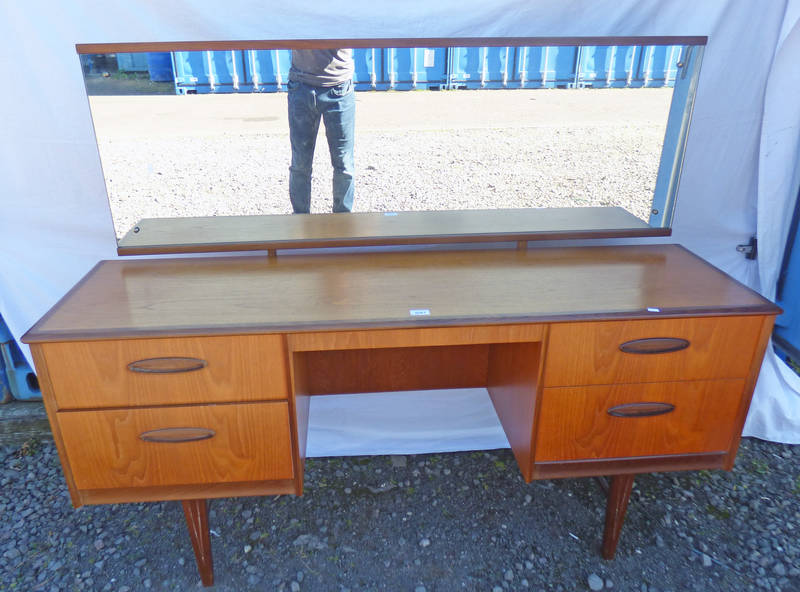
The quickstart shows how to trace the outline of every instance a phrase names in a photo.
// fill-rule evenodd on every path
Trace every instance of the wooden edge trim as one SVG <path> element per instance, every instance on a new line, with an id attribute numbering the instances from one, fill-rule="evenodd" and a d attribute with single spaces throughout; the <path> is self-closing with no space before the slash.
<path id="1" fill-rule="evenodd" d="M 542 340 L 545 332 L 546 324 L 533 323 L 518 325 L 484 325 L 426 328 L 383 329 L 302 333 L 287 334 L 288 352 L 389 348 L 404 348 L 442 346 L 476 345 L 499 343 L 537 342 Z"/>
<path id="2" fill-rule="evenodd" d="M 42 345 L 32 344 L 30 348 L 42 395 L 43 402 L 48 418 L 55 445 L 57 449 L 63 472 L 73 506 L 77 508 L 83 505 L 83 501 L 73 478 L 73 474 L 60 429 L 58 418 L 58 409 L 52 382 L 50 377 Z"/>
<path id="3" fill-rule="evenodd" d="M 757 344 L 755 348 L 748 375 L 746 377 L 739 408 L 733 428 L 733 435 L 729 451 L 726 456 L 724 466 L 725 470 L 731 470 L 734 464 L 741 438 L 743 429 L 749 410 L 753 394 L 773 328 L 774 316 L 766 316 L 763 320 Z"/>
<path id="4" fill-rule="evenodd" d="M 341 237 L 329 239 L 301 239 L 281 241 L 205 242 L 177 244 L 129 245 L 125 243 L 126 236 L 118 243 L 117 252 L 120 256 L 246 251 L 332 248 L 370 246 L 476 243 L 563 240 L 575 240 L 621 238 L 666 237 L 671 235 L 671 228 L 644 228 L 621 229 L 545 231 L 525 233 L 499 233 L 477 234 L 366 237 Z"/>
<path id="5" fill-rule="evenodd" d="M 303 384 L 304 376 L 298 376 L 296 371 L 292 352 L 287 335 L 281 335 L 282 339 L 284 358 L 289 395 L 288 405 L 289 405 L 292 454 L 295 488 L 298 494 L 302 496 L 304 481 L 304 470 L 308 428 L 308 421 L 309 401 Z"/>
<path id="6" fill-rule="evenodd" d="M 96 263 L 80 280 L 57 301 L 20 339 L 23 343 L 30 344 L 41 341 L 34 336 L 38 333 L 38 327 L 43 326 L 63 303 L 85 283 L 86 283 L 89 279 L 105 262 L 101 260 Z"/>
<path id="7" fill-rule="evenodd" d="M 549 345 L 549 341 L 552 328 L 550 324 L 545 324 L 544 329 L 540 354 L 534 403 L 533 418 L 530 435 L 531 465 L 525 472 L 525 477 L 527 484 L 536 478 L 535 460 L 536 456 L 537 437 L 541 415 L 541 409 L 543 397 L 542 395 L 545 387 L 545 368 L 547 360 Z"/>
<path id="8" fill-rule="evenodd" d="M 389 319 L 379 319 L 366 321 L 338 322 L 281 323 L 258 325 L 232 325 L 203 327 L 167 326 L 156 329 L 118 328 L 112 329 L 88 329 L 77 331 L 39 331 L 27 337 L 26 344 L 82 340 L 87 341 L 174 337 L 292 333 L 301 334 L 310 332 L 349 331 L 388 329 L 463 327 L 501 325 L 530 325 L 550 323 L 653 319 L 653 313 L 643 310 L 594 313 L 552 314 L 537 316 L 513 316 L 486 318 L 442 317 L 438 318 L 414 317 L 407 320 Z M 712 306 L 681 309 L 662 309 L 657 319 L 703 317 L 711 315 L 720 317 L 727 316 L 774 315 L 776 306 L 766 301 L 764 305 L 721 308 Z"/>
<path id="9" fill-rule="evenodd" d="M 240 397 L 233 400 L 216 400 L 206 399 L 202 401 L 193 400 L 193 401 L 174 402 L 147 404 L 146 408 L 150 409 L 204 407 L 212 404 L 216 407 L 257 404 L 288 404 L 287 397 L 279 395 L 272 399 L 243 399 Z M 59 414 L 67 414 L 75 412 L 129 410 L 132 408 L 141 407 L 141 405 L 134 405 L 126 402 L 113 405 L 104 405 L 101 407 L 95 405 L 79 407 L 77 406 L 63 406 L 58 409 Z"/>
<path id="10" fill-rule="evenodd" d="M 653 456 L 628 458 L 600 459 L 569 461 L 535 462 L 533 469 L 533 479 L 543 479 L 598 476 L 622 474 L 629 474 L 686 470 L 709 469 L 717 469 L 724 468 L 726 451 L 719 452 Z"/>
<path id="11" fill-rule="evenodd" d="M 126 503 L 164 501 L 181 501 L 193 499 L 203 499 L 228 497 L 297 494 L 295 483 L 293 479 L 281 480 L 188 485 L 179 486 L 134 487 L 124 488 L 96 489 L 87 489 L 79 491 L 82 503 L 89 505 L 113 503 Z"/>
<path id="12" fill-rule="evenodd" d="M 674 244 L 674 246 L 682 250 L 700 262 L 711 270 L 723 275 L 732 282 L 751 292 L 755 292 L 764 302 L 763 313 L 779 315 L 785 312 L 779 306 L 761 295 L 757 292 L 725 271 L 715 266 L 708 261 L 681 244 Z"/>
<path id="13" fill-rule="evenodd" d="M 239 40 L 96 43 L 83 43 L 74 45 L 78 54 L 185 51 L 269 49 L 322 49 L 334 47 L 362 48 L 395 47 L 453 47 L 561 46 L 591 45 L 596 46 L 655 45 L 707 45 L 708 36 L 649 36 L 577 37 L 555 36 L 551 37 L 467 37 L 423 38 L 366 38 L 330 39 Z"/>

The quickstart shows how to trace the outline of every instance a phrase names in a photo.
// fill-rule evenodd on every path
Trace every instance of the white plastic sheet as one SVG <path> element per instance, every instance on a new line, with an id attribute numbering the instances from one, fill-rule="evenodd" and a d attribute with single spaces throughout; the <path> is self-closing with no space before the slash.
<path id="1" fill-rule="evenodd" d="M 0 66 L 7 84 L 0 97 L 2 138 L 0 153 L 0 311 L 18 338 L 100 259 L 115 257 L 115 239 L 79 61 L 74 47 L 76 43 L 251 39 L 401 37 L 705 35 L 709 37 L 687 149 L 675 220 L 673 238 L 751 286 L 758 286 L 759 268 L 734 249 L 758 231 L 762 238 L 776 218 L 765 214 L 785 209 L 791 180 L 777 188 L 762 183 L 765 174 L 788 176 L 797 168 L 797 149 L 771 150 L 772 140 L 787 148 L 778 130 L 783 119 L 796 123 L 796 104 L 775 98 L 782 84 L 788 97 L 800 96 L 797 80 L 787 68 L 796 45 L 797 0 L 760 3 L 743 0 L 558 0 L 485 2 L 473 0 L 411 1 L 359 0 L 334 6 L 315 2 L 272 3 L 244 0 L 107 1 L 77 0 L 66 3 L 32 0 L 3 3 L 0 7 Z M 759 384 L 753 411 L 759 418 L 759 436 L 771 439 L 800 440 L 800 425 L 783 412 L 780 430 L 772 431 L 770 418 L 798 389 L 789 382 L 764 378 Z M 346 430 L 327 441 L 314 440 L 315 455 L 339 449 L 336 440 L 352 434 L 353 452 L 376 453 L 389 452 L 378 442 Z M 408 450 L 419 451 L 415 421 L 397 422 L 391 428 L 393 441 L 408 440 Z M 781 246 L 775 243 L 762 261 L 761 280 L 772 281 Z M 481 436 L 458 440 L 463 448 L 480 447 Z M 357 406 L 368 397 L 350 397 L 348 405 Z M 475 412 L 466 405 L 459 410 L 467 417 Z M 403 447 L 392 445 L 391 452 L 401 452 Z"/>

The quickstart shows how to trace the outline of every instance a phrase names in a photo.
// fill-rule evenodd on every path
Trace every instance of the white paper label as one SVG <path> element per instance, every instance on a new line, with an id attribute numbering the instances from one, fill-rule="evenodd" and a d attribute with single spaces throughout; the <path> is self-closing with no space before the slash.
<path id="1" fill-rule="evenodd" d="M 430 314 L 430 310 L 428 309 L 410 309 L 409 312 L 410 316 L 429 316 Z"/>
<path id="2" fill-rule="evenodd" d="M 398 216 L 398 213 L 396 212 L 386 212 L 385 211 L 384 216 Z"/>
<path id="3" fill-rule="evenodd" d="M 424 49 L 424 67 L 429 68 L 434 67 L 435 59 L 435 49 Z"/>
<path id="4" fill-rule="evenodd" d="M 653 313 L 661 312 L 661 309 L 656 307 L 648 307 L 647 310 L 649 312 L 655 312 Z"/>

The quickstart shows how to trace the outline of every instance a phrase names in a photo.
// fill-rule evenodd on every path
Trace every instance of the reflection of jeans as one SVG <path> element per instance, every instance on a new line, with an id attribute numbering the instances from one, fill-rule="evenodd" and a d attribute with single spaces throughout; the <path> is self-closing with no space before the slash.
<path id="1" fill-rule="evenodd" d="M 306 213 L 310 212 L 312 163 L 316 140 L 321 116 L 324 120 L 333 171 L 333 212 L 351 212 L 354 195 L 354 162 L 353 151 L 354 143 L 355 99 L 352 80 L 333 87 L 317 87 L 290 80 L 288 88 L 288 111 L 292 156 L 290 169 L 289 190 L 292 206 L 295 213 Z"/>

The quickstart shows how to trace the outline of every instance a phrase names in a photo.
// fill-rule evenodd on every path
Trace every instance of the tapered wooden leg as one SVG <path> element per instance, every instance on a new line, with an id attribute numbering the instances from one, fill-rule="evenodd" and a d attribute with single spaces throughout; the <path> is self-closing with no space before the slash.
<path id="1" fill-rule="evenodd" d="M 182 501 L 185 516 L 201 579 L 204 586 L 213 586 L 213 567 L 208 519 L 207 504 L 205 499 Z"/>
<path id="2" fill-rule="evenodd" d="M 635 475 L 616 475 L 612 477 L 607 500 L 605 527 L 602 548 L 602 556 L 609 561 L 614 558 L 622 526 L 624 521 L 628 503 L 634 480 Z"/>

